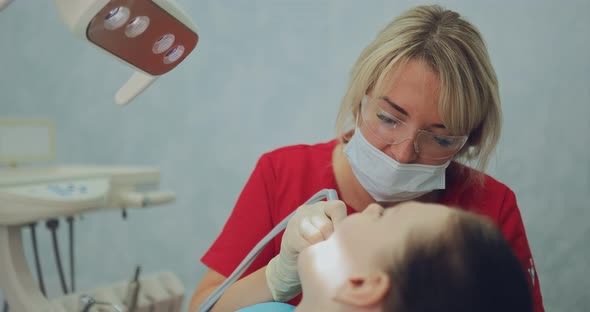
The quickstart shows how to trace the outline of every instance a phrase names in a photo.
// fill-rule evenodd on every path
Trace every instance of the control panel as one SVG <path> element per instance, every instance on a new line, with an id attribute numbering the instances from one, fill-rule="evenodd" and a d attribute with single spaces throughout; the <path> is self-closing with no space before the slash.
<path id="1" fill-rule="evenodd" d="M 32 222 L 41 219 L 70 215 L 92 209 L 101 208 L 106 206 L 110 188 L 110 180 L 107 176 L 102 178 L 93 178 L 74 180 L 66 180 L 58 182 L 34 184 L 0 188 L 0 224 L 22 224 Z"/>
<path id="2" fill-rule="evenodd" d="M 4 193 L 13 197 L 28 201 L 32 200 L 60 202 L 75 202 L 94 199 L 104 196 L 109 188 L 109 183 L 107 178 L 101 178 L 99 179 L 73 180 L 56 183 L 32 185 L 0 189 L 0 193 Z"/>

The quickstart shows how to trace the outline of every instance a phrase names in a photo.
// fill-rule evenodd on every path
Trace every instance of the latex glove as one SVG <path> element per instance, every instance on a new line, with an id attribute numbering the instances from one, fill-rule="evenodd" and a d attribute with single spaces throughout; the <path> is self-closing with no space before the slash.
<path id="1" fill-rule="evenodd" d="M 338 223 L 346 217 L 346 205 L 341 200 L 335 200 L 331 201 L 323 201 L 310 205 L 301 205 L 288 223 L 282 238 L 280 253 L 271 260 L 267 266 L 265 271 L 266 275 L 267 284 L 272 294 L 274 301 L 285 302 L 297 296 L 301 291 L 301 286 L 297 269 L 297 261 L 299 253 L 305 248 L 328 238 L 333 232 Z"/>

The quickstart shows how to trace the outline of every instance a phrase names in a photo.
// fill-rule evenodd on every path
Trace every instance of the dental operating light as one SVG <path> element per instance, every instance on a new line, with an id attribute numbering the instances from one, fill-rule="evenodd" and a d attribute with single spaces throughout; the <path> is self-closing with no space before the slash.
<path id="1" fill-rule="evenodd" d="M 160 76 L 172 70 L 186 58 L 196 47 L 199 37 L 196 31 L 196 27 L 188 15 L 172 0 L 54 0 L 63 21 L 70 31 L 137 70 L 122 87 L 115 93 L 115 103 L 122 105 L 127 104 L 149 86 Z M 0 11 L 9 5 L 12 0 L 0 0 Z"/>

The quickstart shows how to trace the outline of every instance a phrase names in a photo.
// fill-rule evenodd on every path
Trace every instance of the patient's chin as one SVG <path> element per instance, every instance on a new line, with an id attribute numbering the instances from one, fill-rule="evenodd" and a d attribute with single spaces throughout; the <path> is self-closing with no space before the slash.
<path id="1" fill-rule="evenodd" d="M 325 294 L 326 292 L 333 293 L 345 282 L 350 270 L 347 259 L 342 253 L 337 244 L 329 240 L 314 245 L 307 248 L 300 253 L 298 261 L 298 268 L 301 281 L 306 293 L 309 293 L 309 290 L 318 291 Z"/>

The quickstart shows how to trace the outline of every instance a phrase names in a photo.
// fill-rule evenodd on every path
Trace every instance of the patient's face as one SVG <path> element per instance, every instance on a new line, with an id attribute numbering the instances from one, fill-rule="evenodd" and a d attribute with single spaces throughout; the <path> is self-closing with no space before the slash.
<path id="1" fill-rule="evenodd" d="M 455 210 L 439 205 L 414 202 L 407 202 L 392 208 L 384 209 L 376 204 L 371 205 L 362 212 L 349 216 L 336 227 L 333 235 L 327 240 L 314 245 L 306 249 L 300 254 L 298 267 L 305 294 L 315 290 L 329 292 L 336 289 L 346 281 L 346 279 L 360 273 L 366 273 L 377 268 L 387 271 L 397 257 L 401 256 L 406 247 L 408 235 L 412 232 L 424 237 L 438 235 L 443 228 L 447 219 Z"/>

